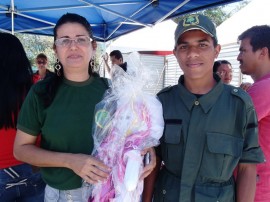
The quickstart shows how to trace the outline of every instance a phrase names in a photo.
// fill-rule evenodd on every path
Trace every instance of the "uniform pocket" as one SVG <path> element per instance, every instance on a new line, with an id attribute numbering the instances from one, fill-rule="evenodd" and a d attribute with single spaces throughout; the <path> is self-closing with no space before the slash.
<path id="1" fill-rule="evenodd" d="M 229 180 L 232 175 L 233 171 L 237 165 L 241 155 L 242 155 L 243 145 L 244 141 L 242 139 L 229 135 L 220 133 L 216 133 L 209 132 L 207 135 L 206 147 L 204 152 L 201 169 L 201 175 L 204 177 L 209 178 L 218 182 L 221 181 L 225 181 Z"/>
<path id="2" fill-rule="evenodd" d="M 165 122 L 164 134 L 165 138 L 164 141 L 169 144 L 179 144 L 180 142 L 182 126 L 182 120 L 178 119 L 166 119 Z"/>
<path id="3" fill-rule="evenodd" d="M 163 156 L 163 160 L 165 164 L 169 170 L 177 175 L 181 174 L 181 165 L 183 153 L 183 149 L 182 128 L 182 120 L 174 119 L 165 120 L 164 139 L 165 144 L 163 145 L 162 150 Z"/>
<path id="4" fill-rule="evenodd" d="M 224 134 L 218 133 L 207 133 L 207 144 L 210 151 L 210 152 L 220 154 L 224 154 L 229 155 L 234 157 L 238 157 L 242 154 L 243 144 L 244 141 L 242 139 L 232 136 Z"/>

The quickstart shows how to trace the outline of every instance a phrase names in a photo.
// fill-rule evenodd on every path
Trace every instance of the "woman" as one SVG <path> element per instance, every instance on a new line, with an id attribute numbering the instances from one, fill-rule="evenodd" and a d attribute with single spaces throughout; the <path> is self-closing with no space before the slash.
<path id="1" fill-rule="evenodd" d="M 0 168 L 0 201 L 11 202 L 19 201 L 36 202 L 42 202 L 44 197 L 44 192 L 45 184 L 42 179 L 39 172 L 33 172 L 32 167 L 29 165 L 15 159 L 13 155 L 13 146 L 16 133 L 16 127 L 18 114 L 21 107 L 22 103 L 32 84 L 32 73 L 31 66 L 21 43 L 15 36 L 7 33 L 0 33 L 0 92 L 1 96 L 0 103 Z"/>
<path id="2" fill-rule="evenodd" d="M 214 73 L 218 74 L 223 82 L 223 83 L 228 84 L 230 84 L 232 80 L 233 71 L 232 70 L 232 66 L 230 62 L 226 60 L 219 60 L 214 62 L 213 71 Z"/>
<path id="3" fill-rule="evenodd" d="M 67 13 L 59 19 L 54 29 L 54 50 L 58 61 L 55 66 L 56 75 L 37 83 L 31 90 L 25 101 L 20 114 L 17 126 L 18 130 L 14 146 L 14 150 L 15 156 L 19 159 L 34 165 L 41 167 L 42 176 L 47 184 L 45 191 L 45 201 L 82 201 L 82 179 L 91 184 L 106 180 L 111 170 L 103 163 L 90 155 L 93 149 L 92 124 L 95 105 L 101 100 L 106 89 L 108 88 L 103 78 L 96 76 L 89 67 L 89 64 L 93 54 L 92 42 L 93 38 L 90 25 L 85 18 L 76 14 Z M 155 158 L 150 165 L 145 167 L 144 177 L 150 173 L 154 166 Z M 41 132 L 41 148 L 35 147 L 36 136 Z"/>
<path id="4" fill-rule="evenodd" d="M 39 53 L 41 54 L 38 54 L 35 61 L 38 68 L 38 71 L 33 74 L 33 82 L 35 83 L 44 79 L 49 76 L 51 76 L 55 73 L 50 72 L 47 68 L 48 62 L 47 56 L 43 53 Z"/>

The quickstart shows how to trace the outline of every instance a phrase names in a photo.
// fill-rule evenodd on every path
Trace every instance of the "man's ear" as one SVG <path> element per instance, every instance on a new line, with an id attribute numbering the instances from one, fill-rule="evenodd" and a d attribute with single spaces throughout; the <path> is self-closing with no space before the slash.
<path id="1" fill-rule="evenodd" d="M 220 44 L 217 44 L 216 48 L 215 46 L 215 58 L 217 58 L 219 54 L 221 49 L 221 45 Z"/>
<path id="2" fill-rule="evenodd" d="M 263 47 L 261 50 L 260 56 L 267 57 L 268 59 L 269 55 L 269 49 L 267 47 Z"/>

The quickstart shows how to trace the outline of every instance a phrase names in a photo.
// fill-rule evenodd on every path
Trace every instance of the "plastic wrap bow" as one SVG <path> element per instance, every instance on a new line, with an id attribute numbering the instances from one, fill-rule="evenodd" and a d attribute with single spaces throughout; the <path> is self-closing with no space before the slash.
<path id="1" fill-rule="evenodd" d="M 113 66 L 111 71 L 112 87 L 106 92 L 102 101 L 96 105 L 95 116 L 95 121 L 93 129 L 94 149 L 92 155 L 104 162 L 108 166 L 112 168 L 110 176 L 106 182 L 91 186 L 91 195 L 88 200 L 91 202 L 134 202 L 139 201 L 143 188 L 143 181 L 138 180 L 143 168 L 143 158 L 140 153 L 143 149 L 155 146 L 159 144 L 159 139 L 163 133 L 164 123 L 162 113 L 162 107 L 156 96 L 151 95 L 143 91 L 143 87 L 146 81 L 141 74 L 141 67 L 138 62 L 138 56 L 134 54 L 128 58 L 133 58 L 133 60 L 129 60 L 127 67 L 127 72 L 118 66 Z"/>

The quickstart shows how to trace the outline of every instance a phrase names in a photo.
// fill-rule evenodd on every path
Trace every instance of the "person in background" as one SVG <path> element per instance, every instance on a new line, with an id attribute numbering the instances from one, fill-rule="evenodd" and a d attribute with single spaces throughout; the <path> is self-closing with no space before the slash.
<path id="1" fill-rule="evenodd" d="M 47 77 L 51 76 L 55 73 L 53 73 L 47 69 L 48 61 L 47 56 L 43 53 L 39 53 L 41 54 L 38 54 L 35 61 L 38 68 L 38 71 L 37 72 L 33 74 L 33 82 L 35 83 L 46 78 Z"/>
<path id="2" fill-rule="evenodd" d="M 232 80 L 232 76 L 233 72 L 232 70 L 232 66 L 230 62 L 226 60 L 217 60 L 219 61 L 215 61 L 214 64 L 213 68 L 213 72 L 219 75 L 223 83 L 228 84 L 230 84 Z"/>
<path id="3" fill-rule="evenodd" d="M 254 81 L 254 83 L 246 90 L 251 97 L 254 104 L 258 119 L 259 137 L 259 142 L 262 149 L 265 155 L 266 161 L 264 164 L 257 164 L 257 186 L 255 198 L 255 202 L 270 202 L 270 133 L 270 95 L 269 97 L 270 88 L 270 26 L 266 25 L 262 25 L 260 26 L 254 26 L 248 29 L 239 35 L 238 39 L 240 46 L 239 50 L 239 54 L 237 58 L 240 64 L 240 68 L 242 73 L 251 76 Z"/>
<path id="4" fill-rule="evenodd" d="M 113 65 L 117 65 L 119 66 L 125 71 L 127 71 L 127 62 L 123 62 L 123 58 L 122 53 L 118 50 L 114 50 L 109 54 L 110 58 L 110 60 L 113 67 Z M 111 69 L 108 63 L 108 59 L 107 52 L 106 54 L 103 58 L 105 62 L 105 63 L 106 68 L 108 72 L 109 74 Z"/>
<path id="5" fill-rule="evenodd" d="M 97 54 L 96 53 L 97 48 L 98 44 L 97 46 L 97 42 L 98 41 L 94 40 L 92 42 L 93 52 L 94 50 L 93 55 Z"/>
<path id="6" fill-rule="evenodd" d="M 39 82 L 31 89 L 24 103 L 20 112 L 17 127 L 17 133 L 14 145 L 14 153 L 16 158 L 34 165 L 41 167 L 42 176 L 47 185 L 45 189 L 45 202 L 51 202 L 57 199 L 58 202 L 83 201 L 84 188 L 81 183 L 84 181 L 93 184 L 104 181 L 107 177 L 111 169 L 105 165 L 102 161 L 91 156 L 94 144 L 92 134 L 92 127 L 95 105 L 102 100 L 104 92 L 108 89 L 107 80 L 94 75 L 90 66 L 90 61 L 93 55 L 92 39 L 93 39 L 91 27 L 87 20 L 78 14 L 66 13 L 58 21 L 54 29 L 54 50 L 58 61 L 55 65 L 56 74 L 52 77 Z M 150 152 L 153 160 L 149 165 L 145 166 L 143 175 L 146 176 L 152 171 L 155 165 L 155 154 L 154 149 L 149 149 L 143 152 Z M 35 144 L 38 134 L 41 134 L 41 144 L 39 148 Z"/>
<path id="7" fill-rule="evenodd" d="M 175 32 L 175 43 L 174 54 L 184 74 L 180 76 L 178 84 L 164 89 L 158 93 L 158 97 L 162 104 L 165 127 L 163 134 L 160 140 L 161 144 L 157 148 L 157 165 L 155 169 L 145 181 L 145 188 L 143 196 L 143 202 L 151 202 L 153 190 L 154 192 L 153 202 L 171 201 L 196 202 L 224 201 L 229 202 L 253 202 L 256 188 L 256 164 L 264 161 L 263 153 L 258 143 L 257 118 L 251 99 L 246 92 L 239 88 L 225 84 L 221 81 L 220 77 L 213 73 L 214 60 L 218 57 L 221 48 L 217 41 L 215 25 L 208 17 L 198 14 L 193 14 L 185 17 L 179 22 Z M 238 165 L 237 181 L 234 180 L 233 173 Z"/>
<path id="8" fill-rule="evenodd" d="M 93 54 L 91 59 L 90 62 L 90 67 L 93 71 L 95 67 L 96 49 L 97 51 L 97 41 L 93 39 L 91 42 L 93 50 Z M 100 75 L 96 72 L 92 72 L 94 73 L 98 75 Z"/>
<path id="9" fill-rule="evenodd" d="M 16 131 L 17 117 L 24 99 L 32 85 L 32 69 L 23 47 L 18 38 L 8 33 L 0 33 L 0 98 L 0 158 L 0 202 L 17 202 L 21 201 L 30 202 L 43 202 L 45 184 L 39 172 L 34 173 L 32 169 L 31 165 L 22 162 L 15 159 L 13 155 L 13 147 Z"/>

